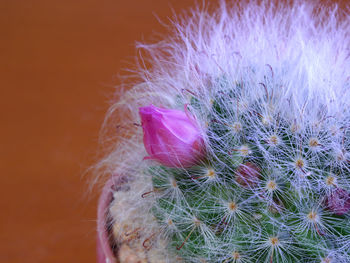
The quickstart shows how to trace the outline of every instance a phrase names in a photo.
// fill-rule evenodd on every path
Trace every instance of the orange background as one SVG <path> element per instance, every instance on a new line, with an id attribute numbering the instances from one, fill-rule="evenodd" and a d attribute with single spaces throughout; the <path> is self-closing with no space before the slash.
<path id="1" fill-rule="evenodd" d="M 136 40 L 151 39 L 152 32 L 166 32 L 155 17 L 153 12 L 163 20 L 172 15 L 170 5 L 177 11 L 192 5 L 193 1 L 137 0 L 2 0 L 0 4 L 0 81 L 1 93 L 0 166 L 1 172 L 0 209 L 0 262 L 36 262 L 95 262 L 95 245 L 96 201 L 99 187 L 95 188 L 93 193 L 88 193 L 88 178 L 83 176 L 87 168 L 96 161 L 98 134 L 113 91 L 113 86 L 119 82 L 116 76 L 134 60 L 135 51 L 134 44 Z"/>
<path id="2" fill-rule="evenodd" d="M 95 188 L 93 193 L 88 193 L 88 179 L 84 176 L 86 169 L 96 161 L 98 132 L 103 120 L 114 85 L 119 83 L 116 75 L 134 61 L 135 50 L 134 43 L 143 39 L 151 40 L 152 32 L 166 32 L 152 13 L 164 20 L 172 15 L 171 6 L 178 13 L 183 9 L 194 5 L 192 0 L 29 0 L 2 0 L 0 4 L 0 77 L 1 96 L 0 163 L 1 174 L 0 207 L 0 263 L 13 262 L 95 262 L 95 227 L 96 201 L 99 188 Z"/>

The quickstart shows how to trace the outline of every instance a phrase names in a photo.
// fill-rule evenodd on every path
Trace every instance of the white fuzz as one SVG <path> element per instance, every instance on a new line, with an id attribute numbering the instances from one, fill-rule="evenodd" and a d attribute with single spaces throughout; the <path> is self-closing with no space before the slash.
<path id="1" fill-rule="evenodd" d="M 330 214 L 324 207 L 325 197 L 338 187 L 350 192 L 350 51 L 350 16 L 341 17 L 336 5 L 329 8 L 302 1 L 292 1 L 288 4 L 273 4 L 269 1 L 250 1 L 244 4 L 228 4 L 220 0 L 220 7 L 213 12 L 198 8 L 173 21 L 170 36 L 154 44 L 137 44 L 141 57 L 134 73 L 138 80 L 109 111 L 103 131 L 104 145 L 109 154 L 96 166 L 100 174 L 120 174 L 129 178 L 129 190 L 116 192 L 114 202 L 121 204 L 110 212 L 117 226 L 129 226 L 140 231 L 144 239 L 151 238 L 153 247 L 166 250 L 162 260 L 169 262 L 260 262 L 272 263 L 297 262 L 300 258 L 312 262 L 350 262 L 350 231 L 343 237 L 328 242 L 343 242 L 341 247 L 330 249 L 327 242 L 316 242 L 312 251 L 307 248 L 309 238 L 317 238 L 337 233 L 344 222 Z M 207 160 L 197 167 L 185 170 L 180 174 L 170 172 L 153 161 L 142 159 L 147 155 L 143 146 L 138 107 L 151 105 L 183 110 L 185 104 L 198 121 L 205 137 Z M 259 183 L 253 187 L 248 184 L 244 186 L 235 179 L 236 173 L 234 168 L 245 162 L 261 163 Z M 188 200 L 185 194 L 197 192 L 196 200 Z M 181 250 L 184 246 L 196 248 L 197 252 Z M 218 103 L 225 116 L 213 109 Z M 179 251 L 183 252 L 180 257 L 172 256 Z M 231 94 L 234 99 L 228 100 L 226 94 Z M 114 118 L 115 114 L 122 116 L 122 120 Z M 119 234 L 130 230 L 118 229 Z M 256 213 L 257 205 L 262 212 Z M 234 228 L 226 225 L 239 224 Z M 231 173 L 230 179 L 224 177 Z"/>

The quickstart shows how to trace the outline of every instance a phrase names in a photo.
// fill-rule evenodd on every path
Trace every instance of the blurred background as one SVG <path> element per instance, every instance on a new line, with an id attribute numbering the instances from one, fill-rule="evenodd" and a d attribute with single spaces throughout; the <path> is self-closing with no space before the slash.
<path id="1" fill-rule="evenodd" d="M 1 96 L 0 122 L 0 179 L 0 263 L 25 262 L 95 262 L 95 240 L 96 206 L 98 194 L 100 187 L 96 187 L 92 193 L 88 191 L 88 177 L 84 176 L 87 169 L 96 162 L 96 154 L 98 147 L 98 134 L 112 95 L 114 86 L 119 83 L 117 75 L 134 62 L 135 50 L 135 41 L 152 41 L 153 32 L 165 33 L 165 29 L 157 20 L 154 14 L 165 21 L 172 16 L 172 7 L 176 12 L 193 5 L 193 1 L 185 0 L 1 0 L 0 5 L 0 78 Z"/>
<path id="2" fill-rule="evenodd" d="M 1 0 L 0 4 L 0 78 L 1 95 L 0 114 L 0 179 L 0 263 L 17 262 L 95 262 L 95 244 L 96 204 L 100 188 L 96 187 L 92 193 L 88 191 L 88 178 L 85 171 L 97 161 L 98 134 L 112 95 L 114 86 L 120 83 L 117 76 L 134 61 L 135 51 L 135 41 L 152 41 L 155 32 L 162 33 L 167 31 L 158 21 L 154 14 L 166 22 L 168 17 L 172 17 L 172 9 L 177 13 L 194 5 L 194 0 Z M 347 0 L 340 3 L 343 9 Z"/>

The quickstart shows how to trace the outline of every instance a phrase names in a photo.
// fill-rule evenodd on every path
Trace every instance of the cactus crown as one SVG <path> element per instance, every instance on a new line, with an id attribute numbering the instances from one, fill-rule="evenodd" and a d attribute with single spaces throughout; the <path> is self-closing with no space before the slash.
<path id="1" fill-rule="evenodd" d="M 181 109 L 185 105 L 190 113 L 195 116 L 203 132 L 206 148 L 206 157 L 196 165 L 189 168 L 170 168 L 148 161 L 136 168 L 132 168 L 133 160 L 122 169 L 134 174 L 136 170 L 145 188 L 139 187 L 134 196 L 137 204 L 156 218 L 157 230 L 152 232 L 166 239 L 169 253 L 168 261 L 201 262 L 262 262 L 271 263 L 314 262 L 350 262 L 350 130 L 349 91 L 350 62 L 348 58 L 349 28 L 348 19 L 340 21 L 335 7 L 331 9 L 316 9 L 311 5 L 296 1 L 290 5 L 274 5 L 267 1 L 261 4 L 251 3 L 229 9 L 222 0 L 221 7 L 213 14 L 195 9 L 191 17 L 175 23 L 176 28 L 175 37 L 157 44 L 138 46 L 149 52 L 153 67 L 139 73 L 145 84 L 141 90 L 151 98 L 130 99 L 135 107 L 158 101 L 160 105 Z M 138 132 L 133 139 L 141 137 Z"/>

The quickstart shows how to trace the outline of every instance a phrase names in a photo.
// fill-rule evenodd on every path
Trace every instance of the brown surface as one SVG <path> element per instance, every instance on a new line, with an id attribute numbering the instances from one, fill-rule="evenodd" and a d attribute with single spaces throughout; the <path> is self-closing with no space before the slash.
<path id="1" fill-rule="evenodd" d="M 193 4 L 193 0 L 7 0 L 2 0 L 0 4 L 0 30 L 1 34 L 0 49 L 1 124 L 0 135 L 1 140 L 0 151 L 1 187 L 0 206 L 1 210 L 0 223 L 0 263 L 13 262 L 95 262 L 95 230 L 96 194 L 87 194 L 87 179 L 82 177 L 85 171 L 95 160 L 98 132 L 106 110 L 108 98 L 112 91 L 111 86 L 119 82 L 112 78 L 128 65 L 124 61 L 133 61 L 135 40 L 150 39 L 151 32 L 165 32 L 152 13 L 156 13 L 163 20 L 172 13 L 170 7 L 174 7 L 176 12 Z"/>
<path id="2" fill-rule="evenodd" d="M 118 83 L 114 77 L 128 65 L 125 61 L 133 62 L 135 40 L 149 39 L 153 31 L 165 32 L 154 16 L 154 11 L 162 20 L 171 15 L 170 5 L 178 11 L 194 2 L 187 0 L 126 0 L 3 0 L 0 4 L 0 30 L 1 34 L 0 49 L 1 122 L 0 139 L 1 196 L 0 201 L 1 214 L 0 219 L 0 263 L 15 262 L 95 262 L 95 233 L 96 193 L 87 195 L 87 179 L 82 177 L 86 169 L 94 162 L 99 130 L 107 107 L 112 85 Z"/>

